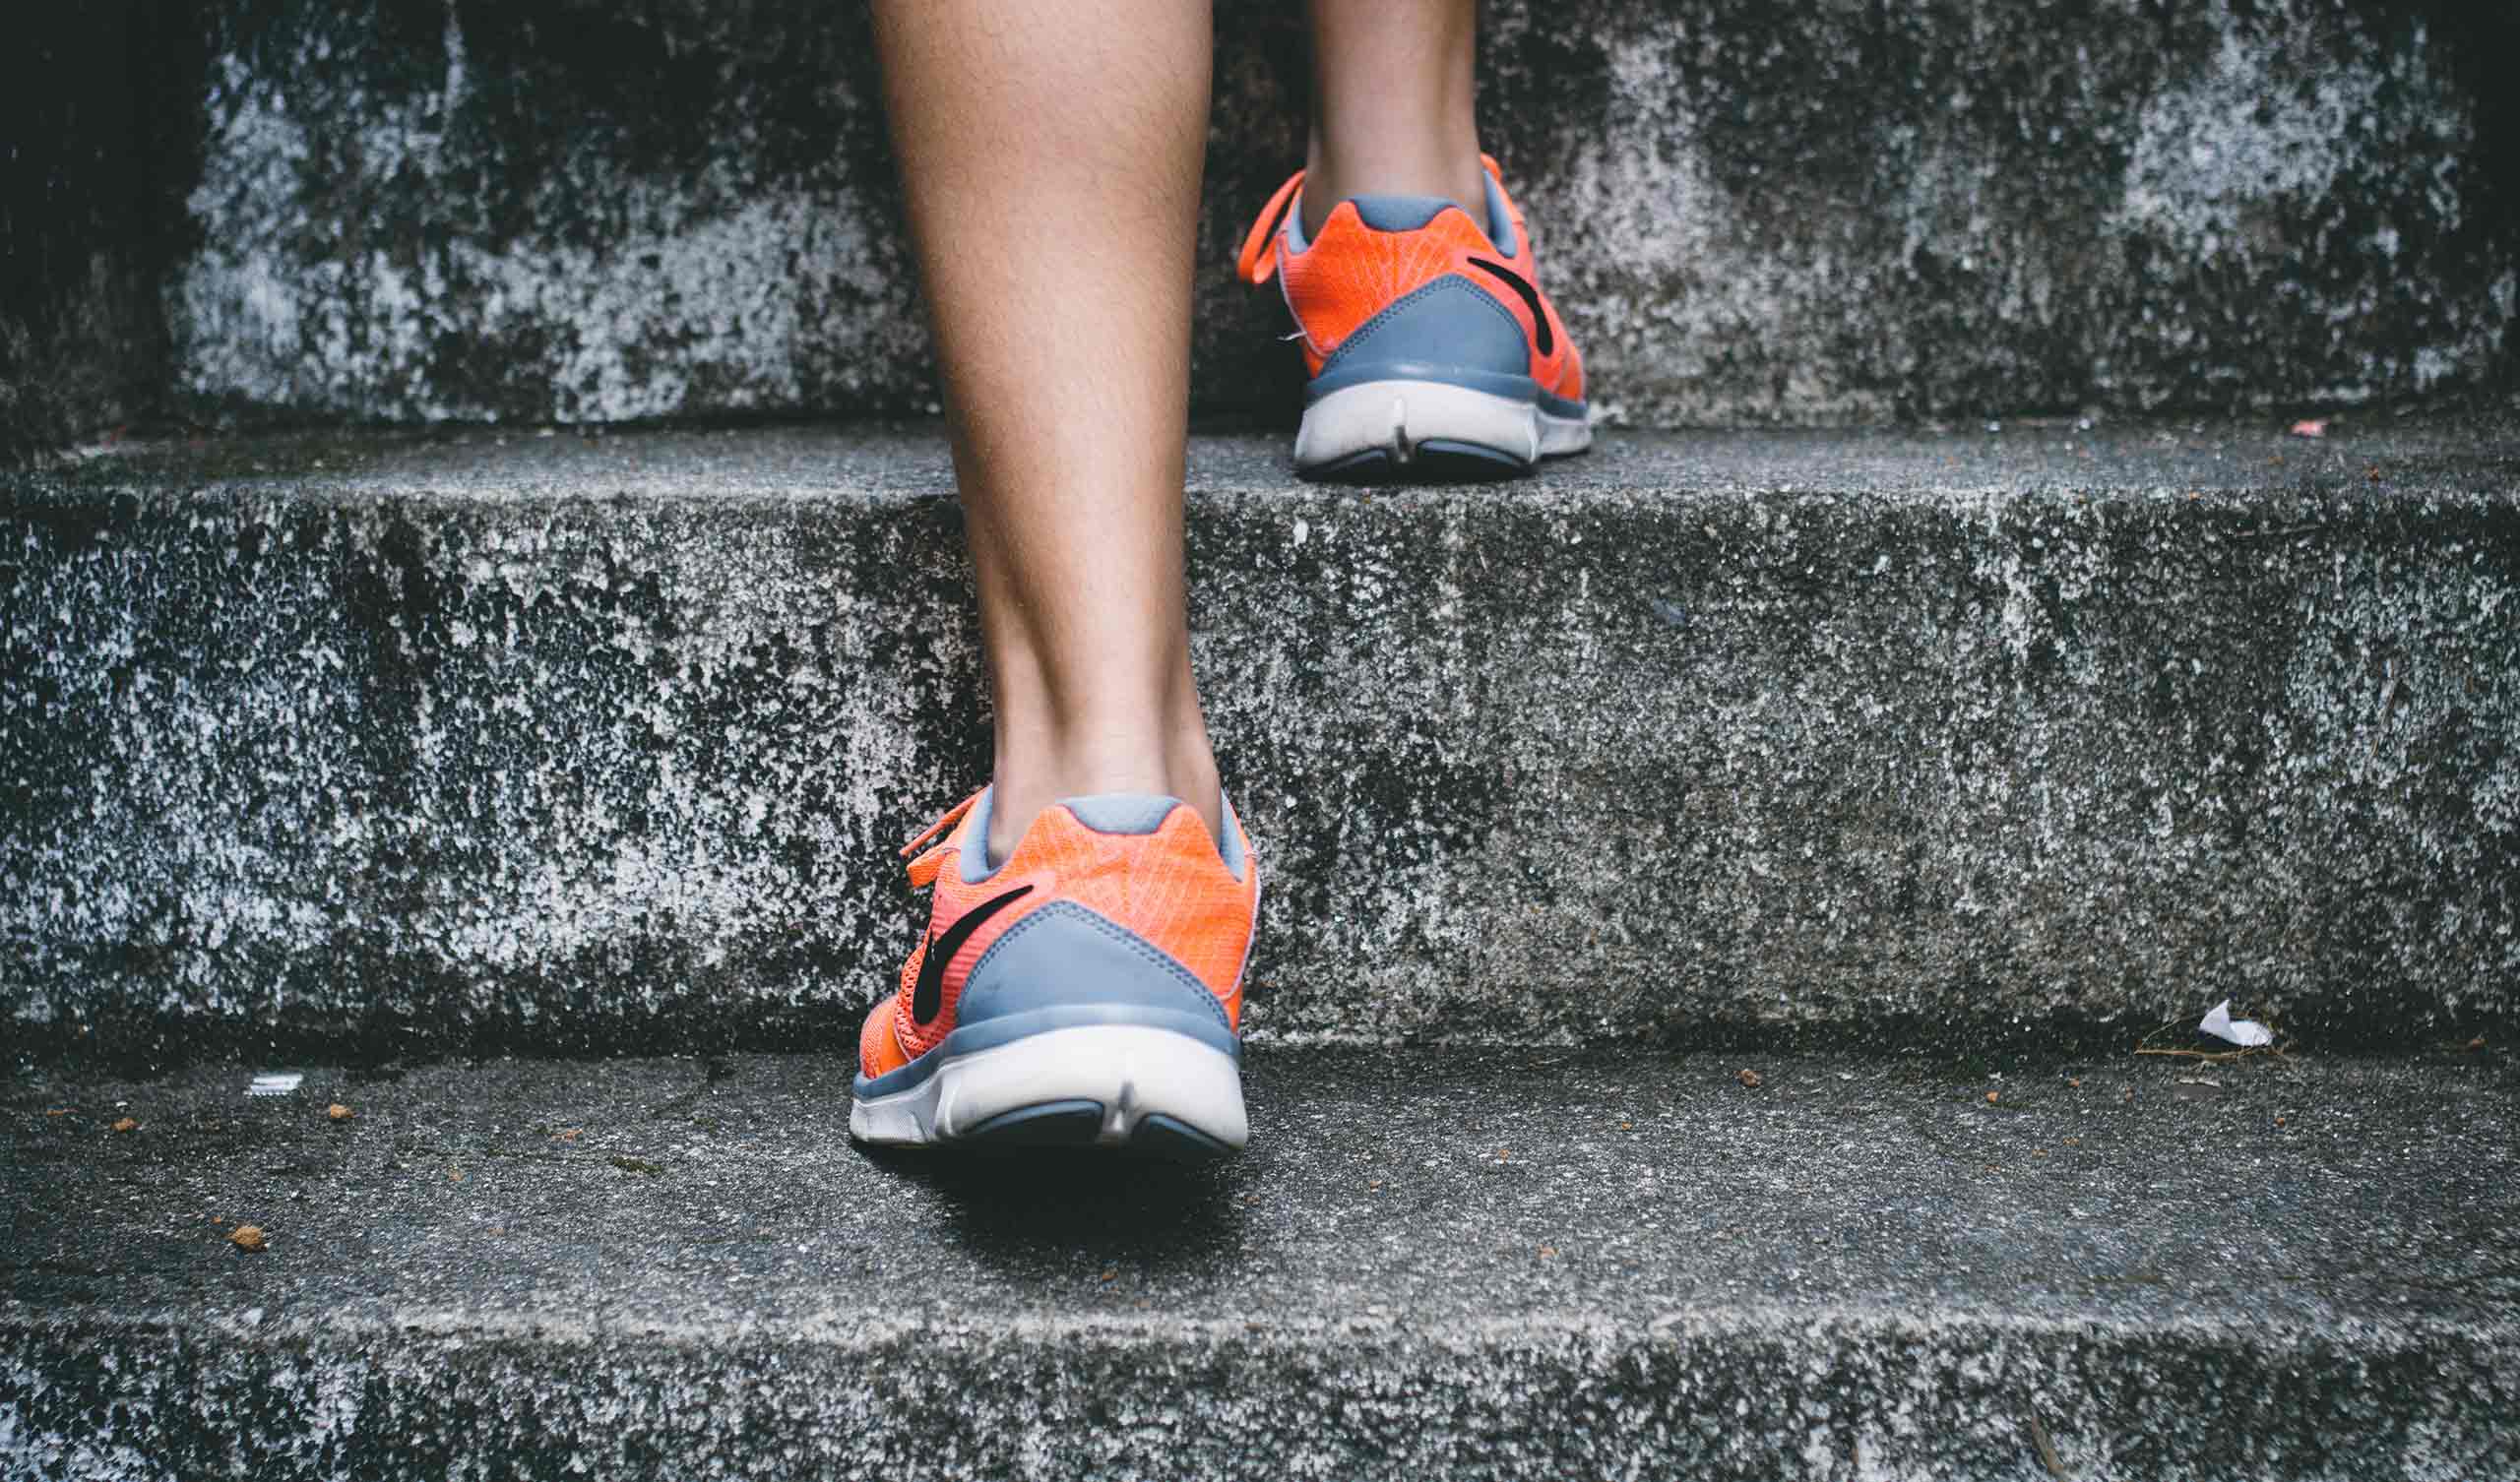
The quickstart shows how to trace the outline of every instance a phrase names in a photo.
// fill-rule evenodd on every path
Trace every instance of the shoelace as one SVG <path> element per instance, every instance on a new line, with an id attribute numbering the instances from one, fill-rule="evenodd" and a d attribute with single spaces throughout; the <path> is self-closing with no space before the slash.
<path id="1" fill-rule="evenodd" d="M 1255 286 L 1265 285 L 1276 273 L 1276 255 L 1273 249 L 1274 239 L 1282 228 L 1285 216 L 1299 191 L 1306 172 L 1299 169 L 1290 176 L 1270 197 L 1243 241 L 1236 263 L 1237 278 Z"/>
<path id="2" fill-rule="evenodd" d="M 1243 240 L 1236 261 L 1236 276 L 1253 286 L 1265 285 L 1276 274 L 1277 262 L 1273 244 L 1282 231 L 1287 213 L 1297 198 L 1306 172 L 1299 169 L 1290 176 L 1269 198 Z M 1502 196 L 1501 169 L 1493 157 L 1483 153 L 1480 155 L 1483 171 L 1496 182 Z M 1522 215 L 1507 195 L 1506 207 L 1518 241 L 1524 234 Z"/>
<path id="3" fill-rule="evenodd" d="M 909 859 L 908 874 L 913 890 L 924 889 L 932 885 L 941 870 L 946 843 L 942 840 L 929 844 L 964 819 L 986 789 L 976 790 L 955 805 L 936 821 L 906 843 L 900 851 L 902 856 Z"/>

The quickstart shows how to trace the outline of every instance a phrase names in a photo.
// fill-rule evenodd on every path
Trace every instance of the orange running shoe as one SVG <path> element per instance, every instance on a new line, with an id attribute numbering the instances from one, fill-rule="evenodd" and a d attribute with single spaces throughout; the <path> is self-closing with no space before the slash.
<path id="1" fill-rule="evenodd" d="M 1484 223 L 1447 198 L 1364 194 L 1338 202 L 1309 240 L 1302 231 L 1300 170 L 1275 193 L 1242 244 L 1237 272 L 1254 286 L 1276 278 L 1297 325 L 1310 380 L 1294 457 L 1302 476 L 1382 475 L 1406 466 L 1456 475 L 1528 470 L 1544 458 L 1583 451 L 1592 443 L 1581 357 L 1540 285 L 1523 217 L 1502 189 L 1494 159 L 1481 155 L 1487 196 Z"/>
<path id="2" fill-rule="evenodd" d="M 985 858 L 992 790 L 981 789 L 906 846 L 914 888 L 934 887 L 931 926 L 901 971 L 899 989 L 865 1019 L 850 1116 L 851 1137 L 869 1143 L 1105 1146 L 1188 1159 L 1231 1153 L 1248 1141 L 1238 1069 L 1240 987 L 1259 902 L 1256 859 L 1228 805 L 1223 851 L 1197 814 L 1173 798 L 1124 793 L 1071 798 L 1042 811 L 1002 863 Z"/>

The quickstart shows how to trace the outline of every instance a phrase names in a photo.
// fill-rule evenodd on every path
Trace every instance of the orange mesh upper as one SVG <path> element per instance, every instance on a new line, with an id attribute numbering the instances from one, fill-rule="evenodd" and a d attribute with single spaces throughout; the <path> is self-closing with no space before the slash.
<path id="1" fill-rule="evenodd" d="M 871 1014 L 861 1034 L 861 1069 L 871 1079 L 928 1052 L 954 1028 L 964 982 L 988 948 L 1014 924 L 1052 900 L 1072 900 L 1136 933 L 1173 957 L 1220 998 L 1230 1024 L 1238 1024 L 1242 971 L 1257 909 L 1258 864 L 1244 836 L 1245 869 L 1239 882 L 1227 870 L 1203 822 L 1187 808 L 1176 808 L 1151 835 L 1110 835 L 1088 829 L 1062 806 L 1043 811 L 1000 868 L 976 885 L 962 881 L 959 853 L 981 842 L 969 836 L 976 817 L 967 803 L 947 818 L 953 833 L 913 862 L 914 883 L 934 882 L 932 924 L 902 969 L 897 994 Z M 940 1014 L 924 1027 L 912 1015 L 913 990 L 930 941 L 967 911 L 1024 885 L 1032 891 L 987 920 L 945 965 Z"/>
<path id="2" fill-rule="evenodd" d="M 1244 243 L 1237 271 L 1255 285 L 1276 277 L 1301 333 L 1308 373 L 1318 375 L 1325 360 L 1357 329 L 1397 299 L 1441 277 L 1454 274 L 1480 286 L 1515 318 L 1531 346 L 1530 374 L 1546 393 L 1577 401 L 1585 393 L 1581 358 L 1545 292 L 1539 293 L 1548 329 L 1549 354 L 1542 355 L 1540 327 L 1522 297 L 1469 265 L 1473 257 L 1501 262 L 1539 288 L 1539 272 L 1522 214 L 1507 195 L 1506 208 L 1520 251 L 1516 259 L 1504 262 L 1469 214 L 1458 209 L 1441 212 L 1422 228 L 1402 232 L 1380 231 L 1365 224 L 1350 201 L 1337 205 L 1300 255 L 1289 250 L 1284 221 L 1299 205 L 1300 170 L 1275 193 Z M 1481 155 L 1489 175 L 1497 174 L 1494 160 Z"/>

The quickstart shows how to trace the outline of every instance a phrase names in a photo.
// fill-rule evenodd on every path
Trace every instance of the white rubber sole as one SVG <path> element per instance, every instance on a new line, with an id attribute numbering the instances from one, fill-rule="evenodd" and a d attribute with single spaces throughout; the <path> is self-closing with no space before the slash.
<path id="1" fill-rule="evenodd" d="M 1293 453 L 1299 472 L 1323 472 L 1363 465 L 1409 465 L 1431 456 L 1478 459 L 1529 468 L 1542 459 L 1584 451 L 1593 442 L 1588 419 L 1553 415 L 1533 402 L 1439 382 L 1394 380 L 1366 383 L 1331 393 L 1306 407 Z"/>
<path id="2" fill-rule="evenodd" d="M 901 1145 L 974 1143 L 1135 1147 L 1162 1155 L 1196 1156 L 1237 1151 L 1248 1142 L 1248 1126 L 1235 1058 L 1178 1032 L 1135 1025 L 1089 1025 L 1041 1031 L 1014 1042 L 947 1059 L 922 1083 L 890 1095 L 852 1101 L 850 1134 L 863 1142 Z"/>

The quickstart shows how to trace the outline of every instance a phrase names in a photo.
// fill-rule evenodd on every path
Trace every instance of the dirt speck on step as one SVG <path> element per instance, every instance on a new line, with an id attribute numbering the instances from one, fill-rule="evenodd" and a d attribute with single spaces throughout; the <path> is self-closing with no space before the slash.
<path id="1" fill-rule="evenodd" d="M 264 1231 L 258 1225 L 244 1224 L 235 1228 L 227 1237 L 230 1243 L 245 1252 L 264 1252 L 267 1248 L 267 1240 Z"/>
<path id="2" fill-rule="evenodd" d="M 1756 1089 L 1762 1084 L 1763 1079 L 1757 1071 L 1744 1067 L 1736 1073 L 1735 1080 L 1743 1088 Z"/>
<path id="3" fill-rule="evenodd" d="M 336 1102 L 329 1105 L 327 1109 L 327 1117 L 336 1123 L 350 1121 L 356 1114 L 350 1106 Z"/>
<path id="4" fill-rule="evenodd" d="M 110 1131 L 116 1134 L 127 1134 L 140 1130 L 141 1125 L 136 1119 L 125 1117 L 112 1124 Z"/>

